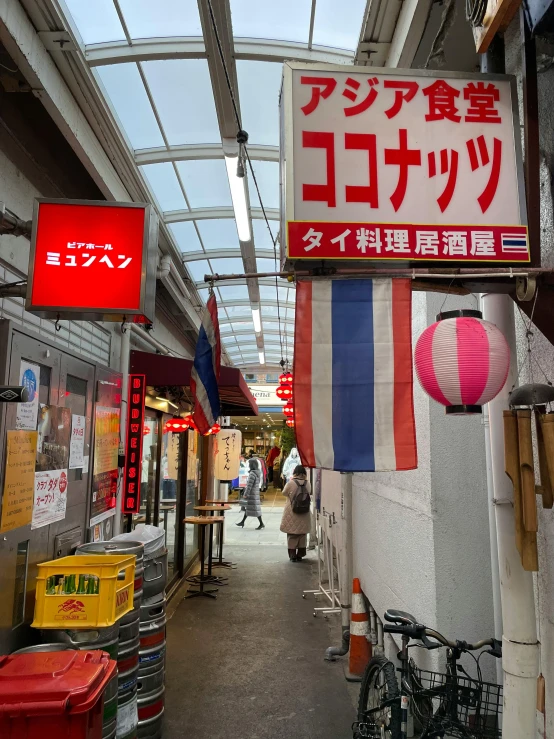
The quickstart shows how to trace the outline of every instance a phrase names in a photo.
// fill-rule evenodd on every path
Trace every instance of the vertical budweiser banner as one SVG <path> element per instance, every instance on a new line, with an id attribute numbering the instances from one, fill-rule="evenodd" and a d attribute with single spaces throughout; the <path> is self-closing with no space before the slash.
<path id="1" fill-rule="evenodd" d="M 144 428 L 144 407 L 146 384 L 146 376 L 130 374 L 129 382 L 128 414 L 126 436 L 126 461 L 123 491 L 122 513 L 138 513 L 140 509 L 140 489 L 142 465 L 142 455 Z"/>

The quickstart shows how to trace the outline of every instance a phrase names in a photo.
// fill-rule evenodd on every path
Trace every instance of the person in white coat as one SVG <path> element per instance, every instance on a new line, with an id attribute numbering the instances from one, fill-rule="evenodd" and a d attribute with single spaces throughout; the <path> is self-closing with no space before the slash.
<path id="1" fill-rule="evenodd" d="M 285 479 L 285 483 L 289 482 L 292 477 L 295 467 L 301 464 L 301 463 L 297 448 L 293 447 L 290 452 L 284 464 L 282 472 L 282 477 Z"/>

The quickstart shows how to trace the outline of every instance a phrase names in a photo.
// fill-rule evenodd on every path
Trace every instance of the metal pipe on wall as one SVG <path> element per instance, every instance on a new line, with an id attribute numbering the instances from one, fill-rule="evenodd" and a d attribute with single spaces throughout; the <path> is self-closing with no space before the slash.
<path id="1" fill-rule="evenodd" d="M 138 340 L 153 348 L 158 352 L 165 355 L 169 355 L 173 353 L 159 342 L 147 332 L 139 328 L 139 326 L 135 324 L 128 324 L 127 326 Z"/>
<path id="2" fill-rule="evenodd" d="M 485 443 L 489 524 L 491 564 L 491 571 L 493 606 L 495 638 L 502 640 L 502 609 L 500 589 L 500 581 L 497 536 L 494 485 L 493 481 L 490 440 L 490 425 L 488 404 L 483 407 L 483 422 L 485 433 Z M 503 677 L 502 660 L 495 660 L 496 666 L 497 682 L 502 682 Z"/>
<path id="3" fill-rule="evenodd" d="M 370 623 L 370 635 L 371 641 L 374 646 L 377 644 L 377 616 L 374 608 L 370 603 L 369 607 Z"/>
<path id="4" fill-rule="evenodd" d="M 383 624 L 380 618 L 377 616 L 377 649 L 379 654 L 384 654 L 384 639 Z"/>
<path id="5" fill-rule="evenodd" d="M 325 659 L 332 662 L 336 656 L 343 656 L 349 651 L 350 621 L 353 557 L 352 548 L 352 473 L 341 473 L 341 525 L 340 554 L 338 561 L 340 570 L 339 575 L 340 590 L 339 595 L 341 607 L 342 642 L 340 647 L 330 647 L 326 650 Z"/>
<path id="6" fill-rule="evenodd" d="M 341 608 L 341 620 L 343 629 L 350 628 L 350 617 L 351 603 L 353 562 L 352 515 L 352 473 L 341 474 L 341 540 L 340 544 L 341 548 L 339 563 L 341 570 L 339 577 L 341 588 L 340 596 Z"/>
<path id="7" fill-rule="evenodd" d="M 510 371 L 505 385 L 500 394 L 488 404 L 490 427 L 490 454 L 495 507 L 502 614 L 504 688 L 503 739 L 519 739 L 536 736 L 536 714 L 537 682 L 539 663 L 539 647 L 537 639 L 535 604 L 532 572 L 524 571 L 516 545 L 513 505 L 503 505 L 498 503 L 514 500 L 512 484 L 505 472 L 503 411 L 508 407 L 510 390 L 517 381 L 517 360 L 513 303 L 508 295 L 486 294 L 482 296 L 483 318 L 496 325 L 507 339 L 511 353 Z"/>

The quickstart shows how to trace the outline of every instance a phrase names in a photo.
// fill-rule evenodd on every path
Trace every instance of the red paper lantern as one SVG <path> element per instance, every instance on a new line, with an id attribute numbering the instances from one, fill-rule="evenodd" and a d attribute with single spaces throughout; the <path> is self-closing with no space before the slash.
<path id="1" fill-rule="evenodd" d="M 198 430 L 192 415 L 189 415 L 185 417 L 184 421 L 186 421 L 188 425 L 188 427 L 193 429 L 194 430 Z"/>
<path id="2" fill-rule="evenodd" d="M 286 384 L 293 386 L 292 385 L 293 380 L 293 376 L 291 372 L 284 372 L 286 373 L 282 373 L 279 377 L 279 382 L 281 385 Z"/>
<path id="3" fill-rule="evenodd" d="M 283 384 L 276 388 L 276 394 L 279 399 L 285 402 L 292 398 L 292 386 L 288 384 Z"/>
<path id="4" fill-rule="evenodd" d="M 283 408 L 283 411 L 284 415 L 288 417 L 292 417 L 294 413 L 294 406 L 292 400 L 289 400 Z"/>
<path id="5" fill-rule="evenodd" d="M 163 433 L 167 433 L 169 432 L 176 433 L 183 432 L 191 428 L 187 419 L 178 418 L 176 419 L 172 419 L 166 422 L 164 426 Z"/>
<path id="6" fill-rule="evenodd" d="M 438 314 L 436 323 L 428 327 L 419 338 L 415 350 L 415 368 L 418 379 L 423 389 L 436 401 L 446 406 L 446 414 L 468 414 L 481 412 L 481 406 L 494 398 L 504 388 L 510 365 L 510 351 L 505 338 L 499 329 L 492 323 L 482 320 L 482 313 L 474 310 L 461 310 Z"/>
<path id="7" fill-rule="evenodd" d="M 216 423 L 215 423 L 207 433 L 203 435 L 205 436 L 217 433 L 221 430 L 221 428 L 220 424 Z"/>
<path id="8" fill-rule="evenodd" d="M 293 418 L 288 418 L 286 421 L 286 425 L 289 427 L 294 427 L 295 423 Z"/>

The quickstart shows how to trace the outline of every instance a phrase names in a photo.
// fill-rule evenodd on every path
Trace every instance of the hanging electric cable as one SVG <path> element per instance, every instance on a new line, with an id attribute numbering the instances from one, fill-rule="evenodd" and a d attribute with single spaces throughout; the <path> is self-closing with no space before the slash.
<path id="1" fill-rule="evenodd" d="M 223 51 L 211 0 L 207 0 L 212 27 L 232 104 L 236 121 L 238 127 L 237 140 L 239 147 L 239 153 L 237 165 L 237 176 L 244 177 L 244 154 L 246 156 L 265 222 L 268 229 L 273 246 L 274 255 L 275 271 L 278 272 L 277 240 L 273 234 L 262 198 L 258 183 L 247 147 L 248 136 L 247 132 L 243 130 L 240 116 Z M 278 325 L 282 361 L 289 352 L 284 353 L 278 281 L 277 275 L 275 278 Z M 288 355 L 285 360 L 288 362 Z"/>

